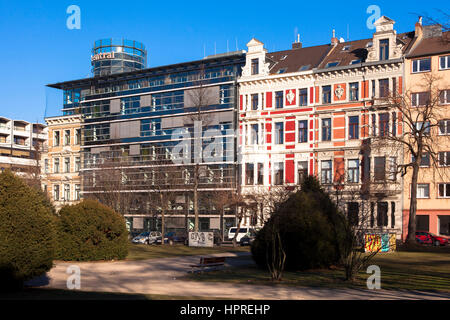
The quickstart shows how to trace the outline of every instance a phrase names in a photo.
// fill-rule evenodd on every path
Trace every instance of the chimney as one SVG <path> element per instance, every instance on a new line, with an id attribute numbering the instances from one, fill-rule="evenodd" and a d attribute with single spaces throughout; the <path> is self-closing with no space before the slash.
<path id="1" fill-rule="evenodd" d="M 302 48 L 302 43 L 300 41 L 300 36 L 301 35 L 297 34 L 297 41 L 293 43 L 292 44 L 292 48 L 293 50 Z"/>
<path id="2" fill-rule="evenodd" d="M 423 16 L 419 16 L 419 19 L 417 23 L 416 21 L 415 28 L 415 37 L 417 38 L 421 38 L 423 34 L 422 17 Z"/>
<path id="3" fill-rule="evenodd" d="M 335 29 L 333 29 L 333 31 L 331 41 L 331 45 L 336 46 L 339 42 L 338 38 L 335 37 Z"/>

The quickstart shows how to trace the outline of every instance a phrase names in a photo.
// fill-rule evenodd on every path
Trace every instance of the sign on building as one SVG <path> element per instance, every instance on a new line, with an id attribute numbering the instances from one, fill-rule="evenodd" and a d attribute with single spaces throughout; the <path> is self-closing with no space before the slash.
<path id="1" fill-rule="evenodd" d="M 189 232 L 189 246 L 196 247 L 213 247 L 214 243 L 214 237 L 213 232 Z"/>

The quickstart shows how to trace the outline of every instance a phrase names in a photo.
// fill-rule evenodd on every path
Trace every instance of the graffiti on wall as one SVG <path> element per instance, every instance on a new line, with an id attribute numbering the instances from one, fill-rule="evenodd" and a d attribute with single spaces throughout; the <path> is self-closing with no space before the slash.
<path id="1" fill-rule="evenodd" d="M 396 251 L 396 235 L 392 233 L 391 234 L 387 233 L 380 234 L 365 234 L 365 252 L 377 252 L 375 251 L 384 252 Z"/>

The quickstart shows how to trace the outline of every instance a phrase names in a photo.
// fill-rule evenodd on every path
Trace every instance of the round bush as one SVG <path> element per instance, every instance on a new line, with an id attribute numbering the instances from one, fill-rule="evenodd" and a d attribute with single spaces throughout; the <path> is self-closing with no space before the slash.
<path id="1" fill-rule="evenodd" d="M 128 253 L 128 234 L 124 218 L 109 207 L 105 206 L 94 200 L 85 200 L 80 203 L 75 205 L 65 206 L 59 211 L 58 226 L 58 251 L 57 258 L 63 260 L 89 261 L 98 260 L 124 259 Z"/>
<path id="2" fill-rule="evenodd" d="M 55 251 L 55 217 L 52 213 L 53 209 L 43 192 L 38 191 L 28 186 L 23 180 L 8 170 L 0 174 L 0 280 L 3 288 L 19 285 L 24 281 L 47 272 L 52 268 Z"/>
<path id="3" fill-rule="evenodd" d="M 309 176 L 302 185 L 301 190 L 290 196 L 287 201 L 281 204 L 262 229 L 258 233 L 251 249 L 253 258 L 259 267 L 267 268 L 267 262 L 271 261 L 273 248 L 278 251 L 278 242 L 274 241 L 273 235 L 275 231 L 279 233 L 282 246 L 286 255 L 285 270 L 303 270 L 324 267 L 339 263 L 344 246 L 348 244 L 349 236 L 345 227 L 346 220 L 327 194 L 323 190 L 316 179 Z"/>

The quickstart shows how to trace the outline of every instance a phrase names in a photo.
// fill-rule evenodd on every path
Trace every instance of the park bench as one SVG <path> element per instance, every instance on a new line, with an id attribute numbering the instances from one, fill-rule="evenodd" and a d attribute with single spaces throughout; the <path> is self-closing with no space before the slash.
<path id="1" fill-rule="evenodd" d="M 202 273 L 206 268 L 210 270 L 212 269 L 216 269 L 219 267 L 224 266 L 225 261 L 225 257 L 202 257 L 201 256 L 199 264 L 190 265 L 191 269 L 191 272 L 194 272 L 194 269 L 199 269 Z"/>

